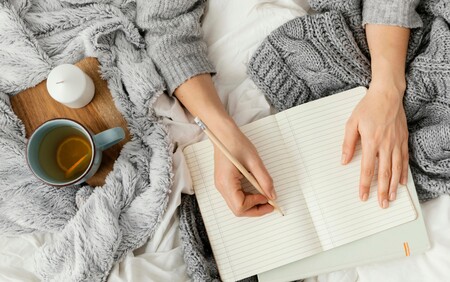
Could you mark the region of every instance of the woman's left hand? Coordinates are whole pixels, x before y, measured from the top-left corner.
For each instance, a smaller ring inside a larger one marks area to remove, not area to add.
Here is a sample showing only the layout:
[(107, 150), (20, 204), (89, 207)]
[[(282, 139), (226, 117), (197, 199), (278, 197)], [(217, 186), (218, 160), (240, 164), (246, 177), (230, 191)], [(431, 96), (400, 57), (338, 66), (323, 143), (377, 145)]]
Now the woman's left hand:
[(342, 164), (346, 164), (350, 162), (353, 156), (358, 139), (361, 138), (362, 152), (361, 169), (359, 189), (359, 195), (361, 200), (366, 201), (368, 197), (371, 184), (375, 170), (377, 156), (378, 158), (378, 197), (379, 205), (383, 208), (389, 207), (389, 201), (395, 201), (398, 183), (406, 184), (407, 180), (408, 166), (408, 134), (406, 118), (402, 102), (403, 98), (404, 88), (398, 88), (387, 83), (379, 83), (372, 81), (366, 95), (355, 108), (346, 125), (345, 134), (342, 151)]

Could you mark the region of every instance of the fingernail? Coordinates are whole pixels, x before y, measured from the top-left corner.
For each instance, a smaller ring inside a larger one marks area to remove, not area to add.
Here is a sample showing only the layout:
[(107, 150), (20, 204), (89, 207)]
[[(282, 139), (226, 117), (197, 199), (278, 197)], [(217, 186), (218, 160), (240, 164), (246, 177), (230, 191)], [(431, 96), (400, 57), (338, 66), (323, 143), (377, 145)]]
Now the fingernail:
[(401, 184), (406, 185), (407, 183), (407, 177), (406, 176), (402, 178)]
[(341, 160), (341, 164), (346, 164), (346, 154), (344, 154), (346, 153), (342, 154)]
[(363, 201), (367, 201), (368, 197), (368, 194), (366, 193), (365, 192), (362, 196), (361, 200)]
[(384, 209), (388, 208), (389, 204), (388, 205), (388, 200), (386, 199), (384, 199), (382, 203), (382, 208)]
[(273, 190), (271, 193), (271, 199), (274, 200), (277, 198), (277, 195), (275, 191)]
[(396, 193), (390, 193), (389, 199), (390, 201), (394, 201), (396, 198)]

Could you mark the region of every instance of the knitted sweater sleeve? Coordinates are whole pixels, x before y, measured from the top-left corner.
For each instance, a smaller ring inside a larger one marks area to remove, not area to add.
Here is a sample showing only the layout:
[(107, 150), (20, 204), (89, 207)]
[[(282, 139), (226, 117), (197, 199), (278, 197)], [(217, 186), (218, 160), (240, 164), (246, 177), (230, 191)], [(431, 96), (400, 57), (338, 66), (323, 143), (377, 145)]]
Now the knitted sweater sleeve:
[(420, 0), (363, 0), (363, 25), (368, 24), (379, 24), (392, 25), (410, 28), (422, 27), (422, 20), (415, 10)]
[(206, 44), (202, 39), (201, 18), (204, 12), (206, 0), (137, 0), (137, 16), (136, 20), (137, 24), (145, 33), (145, 39), (148, 52), (166, 83), (169, 94), (172, 94), (175, 89), (188, 79), (199, 74), (208, 73), (215, 73), (214, 68), (208, 60)]

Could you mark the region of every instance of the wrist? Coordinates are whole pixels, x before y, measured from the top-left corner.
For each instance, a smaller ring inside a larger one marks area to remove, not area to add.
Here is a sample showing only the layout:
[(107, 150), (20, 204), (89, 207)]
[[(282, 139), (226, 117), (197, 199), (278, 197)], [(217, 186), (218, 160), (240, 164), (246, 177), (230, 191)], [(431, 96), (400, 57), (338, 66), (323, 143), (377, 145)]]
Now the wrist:
[(227, 114), (225, 115), (218, 115), (214, 117), (209, 119), (208, 122), (203, 121), (205, 122), (205, 123), (212, 132), (216, 135), (221, 136), (226, 136), (240, 130), (232, 118)]
[(386, 96), (384, 97), (389, 98), (401, 101), (403, 100), (404, 93), (406, 89), (406, 84), (405, 80), (393, 80), (392, 78), (389, 78), (385, 79), (372, 79), (368, 88), (372, 90), (371, 92), (378, 96), (381, 95)]
[(375, 86), (380, 89), (390, 89), (390, 92), (395, 92), (403, 97), (403, 94), (406, 89), (405, 64), (400, 62), (396, 62), (385, 57), (378, 56), (377, 58), (372, 58), (372, 74), (371, 87)]
[[(246, 147), (250, 144), (248, 139), (242, 132), (235, 122), (231, 119), (224, 119), (219, 122), (215, 123), (210, 123), (208, 127), (209, 130), (223, 143), (226, 148), (232, 152), (241, 148)], [(216, 146), (214, 146), (215, 151), (220, 152)], [(240, 157), (239, 155), (234, 157)]]
[(372, 81), (370, 84), (369, 89), (366, 95), (370, 96), (378, 102), (382, 104), (385, 111), (386, 110), (391, 111), (398, 108), (403, 106), (403, 97), (404, 91), (399, 90), (396, 86), (392, 86), (385, 83), (379, 83)]

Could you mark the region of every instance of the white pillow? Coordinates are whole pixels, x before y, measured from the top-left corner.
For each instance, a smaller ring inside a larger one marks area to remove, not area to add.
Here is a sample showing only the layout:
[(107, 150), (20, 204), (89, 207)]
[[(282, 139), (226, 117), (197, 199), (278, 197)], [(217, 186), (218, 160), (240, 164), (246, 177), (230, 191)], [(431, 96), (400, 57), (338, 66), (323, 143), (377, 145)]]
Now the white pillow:
[(270, 107), (263, 96), (246, 74), (247, 64), (253, 53), (269, 33), (284, 23), (296, 17), (305, 15), (310, 8), (306, 0), (208, 0), (208, 8), (203, 23), (204, 37), (208, 46), (209, 57), (216, 67), (217, 73), (214, 80), (219, 95), (229, 113), (239, 125), (242, 125), (270, 114)]

